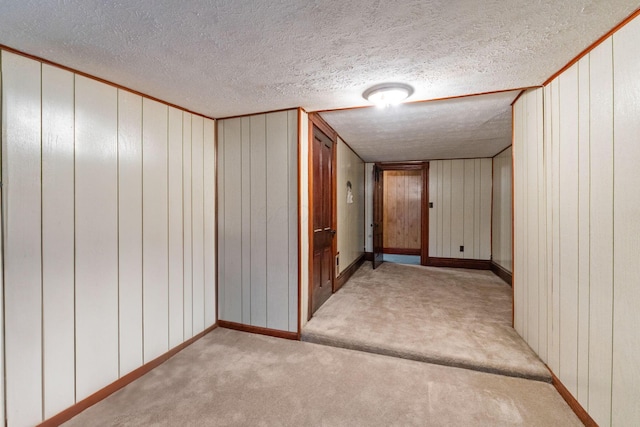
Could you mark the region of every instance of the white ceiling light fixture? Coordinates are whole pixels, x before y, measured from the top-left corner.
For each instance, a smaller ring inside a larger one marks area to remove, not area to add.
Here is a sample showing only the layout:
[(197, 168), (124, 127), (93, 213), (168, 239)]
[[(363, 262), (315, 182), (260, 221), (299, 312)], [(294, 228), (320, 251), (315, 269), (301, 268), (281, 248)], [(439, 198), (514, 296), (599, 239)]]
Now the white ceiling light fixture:
[(382, 108), (394, 105), (397, 105), (405, 101), (408, 97), (412, 95), (414, 91), (413, 87), (407, 84), (401, 83), (383, 83), (372, 86), (362, 93), (363, 98)]

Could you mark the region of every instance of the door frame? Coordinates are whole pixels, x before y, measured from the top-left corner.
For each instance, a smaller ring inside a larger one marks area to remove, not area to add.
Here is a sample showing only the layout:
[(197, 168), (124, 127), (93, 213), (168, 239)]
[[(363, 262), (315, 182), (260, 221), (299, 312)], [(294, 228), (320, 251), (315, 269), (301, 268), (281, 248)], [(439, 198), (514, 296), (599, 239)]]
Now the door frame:
[[(308, 311), (307, 320), (312, 319), (313, 277), (313, 256), (314, 244), (313, 221), (314, 204), (313, 197), (314, 182), (313, 179), (314, 174), (313, 165), (313, 132), (315, 127), (325, 134), (334, 144), (332, 154), (332, 184), (331, 195), (332, 199), (331, 226), (333, 230), (337, 230), (337, 189), (336, 185), (337, 175), (337, 132), (331, 128), (321, 116), (317, 113), (310, 113), (308, 117), (308, 151), (308, 192), (309, 196), (308, 205), (308, 213), (309, 261), (308, 269), (309, 273), (308, 294)], [(337, 234), (331, 243), (332, 259), (335, 261), (337, 250)], [(331, 269), (332, 293), (336, 292), (336, 285), (335, 264)]]
[[(413, 161), (411, 162), (378, 162), (374, 164), (383, 172), (386, 171), (421, 170), (422, 181), (421, 204), (421, 247), (420, 251), (421, 265), (425, 266), (428, 265), (429, 253), (428, 249), (429, 243), (429, 161)], [(382, 203), (384, 203), (382, 198)]]

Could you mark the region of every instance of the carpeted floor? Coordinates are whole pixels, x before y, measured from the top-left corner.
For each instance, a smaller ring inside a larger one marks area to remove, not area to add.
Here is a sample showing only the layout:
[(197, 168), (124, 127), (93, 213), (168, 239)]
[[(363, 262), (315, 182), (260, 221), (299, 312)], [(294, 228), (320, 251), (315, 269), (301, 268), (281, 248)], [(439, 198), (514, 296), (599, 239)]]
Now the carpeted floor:
[(550, 382), (550, 372), (511, 326), (512, 294), (511, 287), (489, 271), (437, 268), (384, 263), (375, 271), (367, 261), (350, 280), (319, 309), (303, 330), (302, 339), (306, 341), (433, 363)]
[(546, 383), (434, 365), (321, 345), (291, 341), (239, 332), (218, 328), (151, 372), (69, 421), (67, 426), (331, 426), (577, 426), (581, 423), (551, 385)]

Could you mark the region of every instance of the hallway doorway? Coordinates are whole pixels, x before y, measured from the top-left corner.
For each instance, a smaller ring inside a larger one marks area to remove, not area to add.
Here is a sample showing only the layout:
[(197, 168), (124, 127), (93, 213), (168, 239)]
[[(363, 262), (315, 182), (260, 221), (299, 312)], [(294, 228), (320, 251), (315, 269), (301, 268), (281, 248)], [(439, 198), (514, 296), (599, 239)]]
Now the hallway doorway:
[[(374, 269), (383, 261), (426, 265), (428, 254), (428, 225), (429, 221), (428, 198), (428, 162), (415, 162), (411, 163), (376, 163), (377, 183), (374, 187), (374, 261)], [(375, 239), (378, 235), (377, 245)]]

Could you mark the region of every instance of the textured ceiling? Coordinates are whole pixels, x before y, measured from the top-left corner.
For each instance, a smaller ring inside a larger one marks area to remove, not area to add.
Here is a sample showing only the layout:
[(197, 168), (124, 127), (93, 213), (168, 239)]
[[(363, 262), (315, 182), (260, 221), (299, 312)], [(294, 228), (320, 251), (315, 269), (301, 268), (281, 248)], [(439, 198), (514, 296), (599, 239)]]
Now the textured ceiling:
[[(301, 106), (310, 111), (365, 105), (360, 95), (368, 86), (385, 81), (401, 81), (416, 87), (412, 100), (432, 99), (539, 85), (568, 61), (640, 6), (639, 0), (306, 0), (183, 0), (1, 0), (0, 5), (0, 44), (60, 63), (212, 117), (221, 117)], [(347, 131), (337, 129), (346, 139)]]
[(339, 129), (340, 136), (367, 162), (443, 159), (466, 157), (492, 157), (503, 149), (511, 144), (511, 104), (520, 91), (511, 91), (502, 93), (492, 94), (438, 101), (413, 103), (382, 109), (376, 107), (326, 112), (320, 114), (335, 130)]

